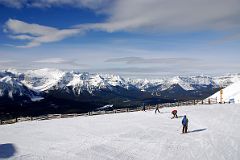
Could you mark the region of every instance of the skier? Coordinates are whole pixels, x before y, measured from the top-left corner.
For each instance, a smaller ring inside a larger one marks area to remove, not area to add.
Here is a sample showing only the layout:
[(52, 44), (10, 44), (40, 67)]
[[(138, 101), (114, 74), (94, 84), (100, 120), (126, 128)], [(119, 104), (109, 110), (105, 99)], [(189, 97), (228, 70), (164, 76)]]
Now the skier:
[(141, 110), (146, 111), (146, 108), (144, 102), (143, 105), (143, 109)]
[(187, 133), (188, 127), (188, 118), (186, 116), (185, 114), (182, 120), (183, 130), (182, 128), (182, 133)]
[(177, 110), (173, 110), (172, 113), (173, 115), (172, 120), (174, 118), (178, 118), (177, 114)]
[(160, 105), (156, 105), (155, 111), (155, 115), (156, 114), (158, 110), (158, 113), (160, 113), (159, 106)]

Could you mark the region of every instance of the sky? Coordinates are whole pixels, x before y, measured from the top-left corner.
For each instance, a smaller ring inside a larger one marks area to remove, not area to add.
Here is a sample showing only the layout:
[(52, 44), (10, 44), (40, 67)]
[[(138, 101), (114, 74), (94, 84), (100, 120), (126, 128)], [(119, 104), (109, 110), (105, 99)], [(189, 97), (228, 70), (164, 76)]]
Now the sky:
[(125, 0), (0, 0), (0, 70), (12, 68), (21, 70), (45, 68), (55, 68), (65, 70), (76, 70), (84, 72), (115, 74), (127, 77), (152, 78), (157, 78), (162, 76), (183, 75), (220, 75), (230, 73), (240, 73), (239, 53), (240, 49), (240, 0), (234, 0)]

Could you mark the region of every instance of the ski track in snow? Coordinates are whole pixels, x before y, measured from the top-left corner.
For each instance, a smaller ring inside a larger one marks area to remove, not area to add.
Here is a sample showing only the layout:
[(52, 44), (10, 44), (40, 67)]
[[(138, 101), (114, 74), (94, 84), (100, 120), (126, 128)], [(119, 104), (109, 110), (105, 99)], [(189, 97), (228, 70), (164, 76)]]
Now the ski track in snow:
[(115, 160), (173, 160), (177, 159), (192, 160), (238, 160), (240, 157), (240, 118), (237, 113), (240, 113), (240, 105), (235, 104), (227, 105), (189, 106), (176, 108), (179, 116), (187, 115), (189, 119), (189, 134), (181, 134), (181, 118), (175, 119), (170, 119), (171, 116), (170, 111), (175, 108), (163, 108), (160, 114), (155, 114), (154, 111), (126, 113), (93, 116), (89, 117), (82, 117), (41, 121), (24, 122), (8, 125), (4, 125), (0, 126), (0, 144), (13, 144), (16, 149), (16, 153), (7, 159), (16, 160), (48, 160), (57, 159), (64, 160), (68, 159)]

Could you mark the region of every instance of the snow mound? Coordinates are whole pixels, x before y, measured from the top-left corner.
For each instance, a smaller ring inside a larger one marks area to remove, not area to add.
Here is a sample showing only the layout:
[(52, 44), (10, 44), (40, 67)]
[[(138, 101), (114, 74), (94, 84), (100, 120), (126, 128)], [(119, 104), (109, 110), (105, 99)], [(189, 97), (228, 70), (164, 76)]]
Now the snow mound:
[[(238, 81), (223, 89), (223, 94), (222, 99), (223, 97), (223, 102), (229, 102), (231, 101), (235, 103), (240, 103), (240, 81)], [(211, 96), (208, 98), (217, 98), (217, 101), (220, 102), (220, 91)]]

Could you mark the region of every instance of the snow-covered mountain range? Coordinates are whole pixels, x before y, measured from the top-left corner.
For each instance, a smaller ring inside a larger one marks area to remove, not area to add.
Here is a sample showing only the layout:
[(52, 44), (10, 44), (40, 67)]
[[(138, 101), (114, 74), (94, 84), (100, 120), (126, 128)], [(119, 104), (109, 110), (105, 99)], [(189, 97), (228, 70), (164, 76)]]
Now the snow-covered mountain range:
[(152, 94), (168, 90), (175, 85), (177, 85), (186, 91), (192, 91), (197, 90), (208, 87), (217, 88), (221, 87), (225, 87), (235, 82), (240, 81), (240, 74), (230, 75), (217, 77), (203, 76), (177, 76), (169, 78), (163, 78), (151, 80), (145, 79), (133, 79), (125, 78), (115, 75), (106, 75), (85, 73), (69, 71), (63, 71), (56, 69), (39, 69), (37, 70), (29, 70), (25, 72), (21, 73), (14, 70), (6, 70), (0, 72), (0, 96), (8, 95), (9, 98), (14, 98), (13, 94), (20, 96), (24, 95), (33, 98), (40, 93), (47, 93), (53, 90), (64, 90), (67, 92), (72, 92), (76, 95), (79, 95), (84, 92), (88, 92), (90, 94), (94, 94), (94, 91), (102, 90), (106, 90), (113, 91), (116, 87), (121, 88), (128, 90), (134, 89), (143, 92), (151, 92)]
[[(16, 70), (8, 70), (0, 71), (0, 114), (11, 113), (26, 114), (24, 115), (35, 114), (60, 113), (86, 112), (110, 104), (117, 108), (138, 106), (144, 104), (152, 104), (173, 102), (185, 100), (202, 99), (206, 98), (219, 91), (220, 87), (226, 87), (240, 80), (240, 74), (230, 75), (217, 77), (205, 76), (186, 76), (164, 77), (157, 79), (134, 79), (124, 78), (117, 75), (95, 74), (84, 72), (68, 71), (64, 71), (56, 69), (46, 69), (29, 70), (24, 72), (20, 72)], [(19, 106), (21, 111), (19, 113)]]

